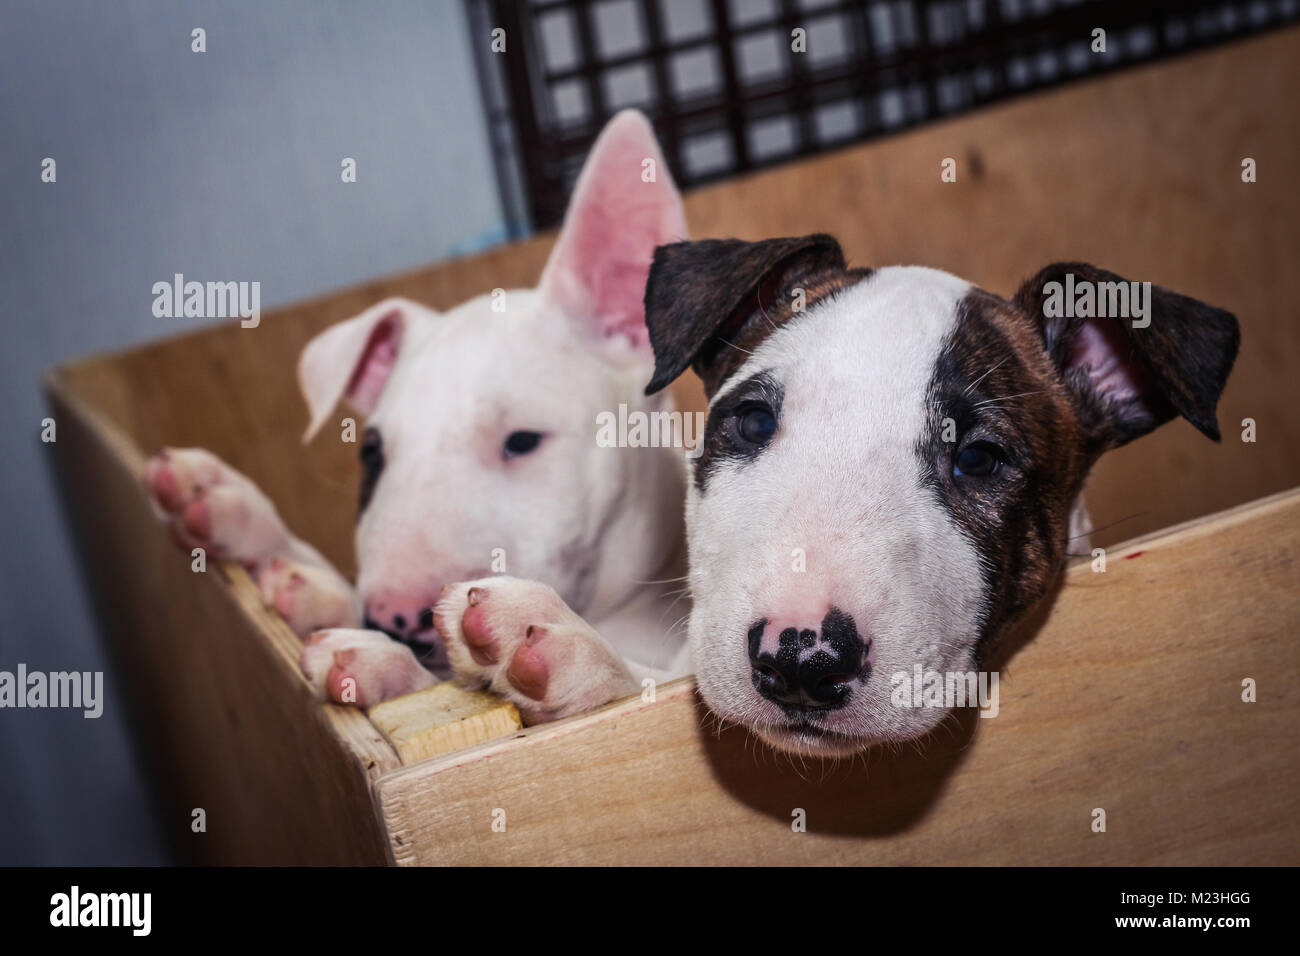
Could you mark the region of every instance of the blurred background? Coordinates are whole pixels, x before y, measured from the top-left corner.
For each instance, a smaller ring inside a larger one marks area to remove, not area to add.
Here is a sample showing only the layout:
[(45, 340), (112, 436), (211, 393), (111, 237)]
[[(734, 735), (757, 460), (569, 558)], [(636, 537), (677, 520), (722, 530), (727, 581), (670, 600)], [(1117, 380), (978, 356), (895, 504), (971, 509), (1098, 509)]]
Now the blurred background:
[[(115, 699), (114, 680), (96, 633), (42, 443), (40, 374), (65, 360), (190, 330), (201, 320), (154, 318), (151, 285), (178, 272), (207, 279), (258, 279), (265, 309), (435, 260), (473, 252), (556, 225), (593, 135), (615, 110), (635, 105), (652, 115), (675, 178), (686, 188), (879, 136), (1041, 88), (1230, 40), (1297, 20), (1297, 0), (1138, 2), (1038, 0), (538, 0), (532, 3), (479, 0), (229, 0), (178, 4), (157, 0), (7, 0), (0, 15), (0, 215), (0, 306), (5, 332), (0, 358), (4, 422), (0, 496), (0, 669), (106, 671), (106, 714), (96, 721), (68, 711), (0, 710), (0, 863), (145, 864), (170, 861)], [(357, 183), (340, 185), (343, 158), (356, 159)], [(1092, 28), (1107, 29), (1105, 54), (1089, 50)], [(57, 182), (40, 181), (45, 157), (57, 161)], [(193, 51), (195, 28), (204, 30), (205, 52)]]

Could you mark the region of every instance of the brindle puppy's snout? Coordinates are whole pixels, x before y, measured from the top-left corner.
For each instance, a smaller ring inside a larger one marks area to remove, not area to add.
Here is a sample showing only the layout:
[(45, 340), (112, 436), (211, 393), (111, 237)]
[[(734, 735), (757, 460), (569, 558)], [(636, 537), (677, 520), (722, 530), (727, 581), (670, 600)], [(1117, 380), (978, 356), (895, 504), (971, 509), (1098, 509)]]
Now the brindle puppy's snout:
[(853, 617), (833, 606), (823, 619), (819, 629), (783, 626), (777, 634), (775, 654), (763, 648), (763, 638), (770, 622), (766, 617), (752, 625), (748, 634), (748, 646), (754, 687), (761, 695), (785, 708), (804, 712), (836, 710), (846, 705), (851, 695), (853, 683), (865, 682), (871, 670), (866, 657), (870, 642), (860, 637)]

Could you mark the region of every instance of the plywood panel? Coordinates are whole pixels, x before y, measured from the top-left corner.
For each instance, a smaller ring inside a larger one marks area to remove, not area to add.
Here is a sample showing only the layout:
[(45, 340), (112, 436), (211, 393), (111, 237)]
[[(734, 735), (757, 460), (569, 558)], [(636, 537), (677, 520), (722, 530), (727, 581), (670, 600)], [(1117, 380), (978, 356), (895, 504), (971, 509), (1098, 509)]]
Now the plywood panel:
[[(74, 519), (83, 561), (116, 668), (121, 673), (138, 746), (164, 801), (164, 831), (182, 858), (195, 862), (254, 864), (382, 864), (388, 857), (370, 797), (370, 781), (401, 762), (373, 725), (357, 710), (318, 703), (298, 669), (299, 642), (281, 619), (263, 608), (257, 588), (239, 566), (211, 564), (202, 574), (192, 570), (190, 555), (175, 548), (164, 527), (153, 518), (137, 478), (140, 456), (120, 434), (53, 381), (49, 397), (59, 424), (56, 452), (66, 501)], [(192, 810), (205, 810), (206, 833), (191, 830)]]
[[(1001, 670), (998, 716), (984, 720), (967, 710), (920, 745), (832, 765), (778, 757), (737, 729), (717, 730), (686, 680), (666, 686), (653, 704), (638, 700), (384, 776), (375, 787), (399, 863), (790, 864), (1300, 864), (1300, 824), (1294, 812), (1300, 767), (1300, 490), (1118, 548), (1101, 574), (1084, 562), (1073, 567), (1037, 633)], [(1243, 703), (1241, 681), (1258, 681), (1258, 702)], [(1091, 830), (1095, 808), (1106, 810), (1106, 833)], [(794, 810), (806, 811), (807, 833), (792, 832)], [(492, 830), (504, 813), (505, 832)]]

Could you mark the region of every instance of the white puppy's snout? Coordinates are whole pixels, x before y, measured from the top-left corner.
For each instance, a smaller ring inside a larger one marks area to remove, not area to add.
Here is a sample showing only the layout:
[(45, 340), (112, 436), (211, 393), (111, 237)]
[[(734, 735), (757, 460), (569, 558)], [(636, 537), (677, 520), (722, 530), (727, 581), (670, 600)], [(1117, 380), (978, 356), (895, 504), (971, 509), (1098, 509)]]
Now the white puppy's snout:
[(361, 597), (366, 627), (383, 631), (403, 639), (417, 637), (424, 643), (435, 643), (434, 612), (445, 586), (456, 582), (486, 577), (494, 573), (484, 567), (462, 569), (444, 569), (443, 573), (432, 573), (422, 581), (361, 588)]
[(367, 628), (384, 631), (404, 638), (433, 628), (433, 610), (440, 589), (435, 585), (430, 587), (409, 590), (391, 589), (380, 589), (366, 594), (363, 598), (365, 624)]

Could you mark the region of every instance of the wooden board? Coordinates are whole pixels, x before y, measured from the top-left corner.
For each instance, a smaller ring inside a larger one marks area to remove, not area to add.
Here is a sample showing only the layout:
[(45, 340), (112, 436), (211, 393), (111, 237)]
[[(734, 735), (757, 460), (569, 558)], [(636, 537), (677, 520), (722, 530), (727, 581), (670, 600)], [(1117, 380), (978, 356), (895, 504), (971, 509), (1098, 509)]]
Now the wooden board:
[(466, 689), (449, 680), (429, 688), (386, 701), (368, 710), (368, 717), (406, 765), (489, 741), (522, 729), (522, 718), (514, 704), (491, 693)]
[[(388, 858), (370, 797), (371, 780), (401, 764), (396, 754), (359, 710), (318, 703), (298, 669), (300, 642), (280, 617), (264, 609), (258, 589), (239, 565), (210, 566), (202, 575), (191, 570), (190, 555), (177, 549), (150, 510), (138, 479), (143, 459), (124, 437), (55, 380), (47, 391), (59, 425), (56, 452), (62, 484), (114, 665), (123, 680), (137, 745), (163, 801), (164, 832), (182, 859), (192, 862), (256, 864), (383, 864)], [(204, 809), (207, 832), (192, 831), (193, 810)]]
[[(1044, 624), (1001, 670), (998, 715), (984, 720), (967, 710), (918, 747), (825, 765), (781, 758), (734, 727), (719, 733), (686, 680), (663, 687), (654, 703), (625, 702), (584, 717), (526, 731), (514, 739), (385, 774), (375, 787), (398, 864), (1299, 864), (1300, 822), (1295, 812), (1300, 772), (1300, 489), (1114, 549), (1102, 574), (1085, 562), (1072, 566)], [(1258, 702), (1241, 701), (1245, 677), (1258, 682)], [(1091, 830), (1096, 808), (1106, 810), (1106, 833)], [(805, 811), (807, 833), (791, 831), (795, 810)]]

